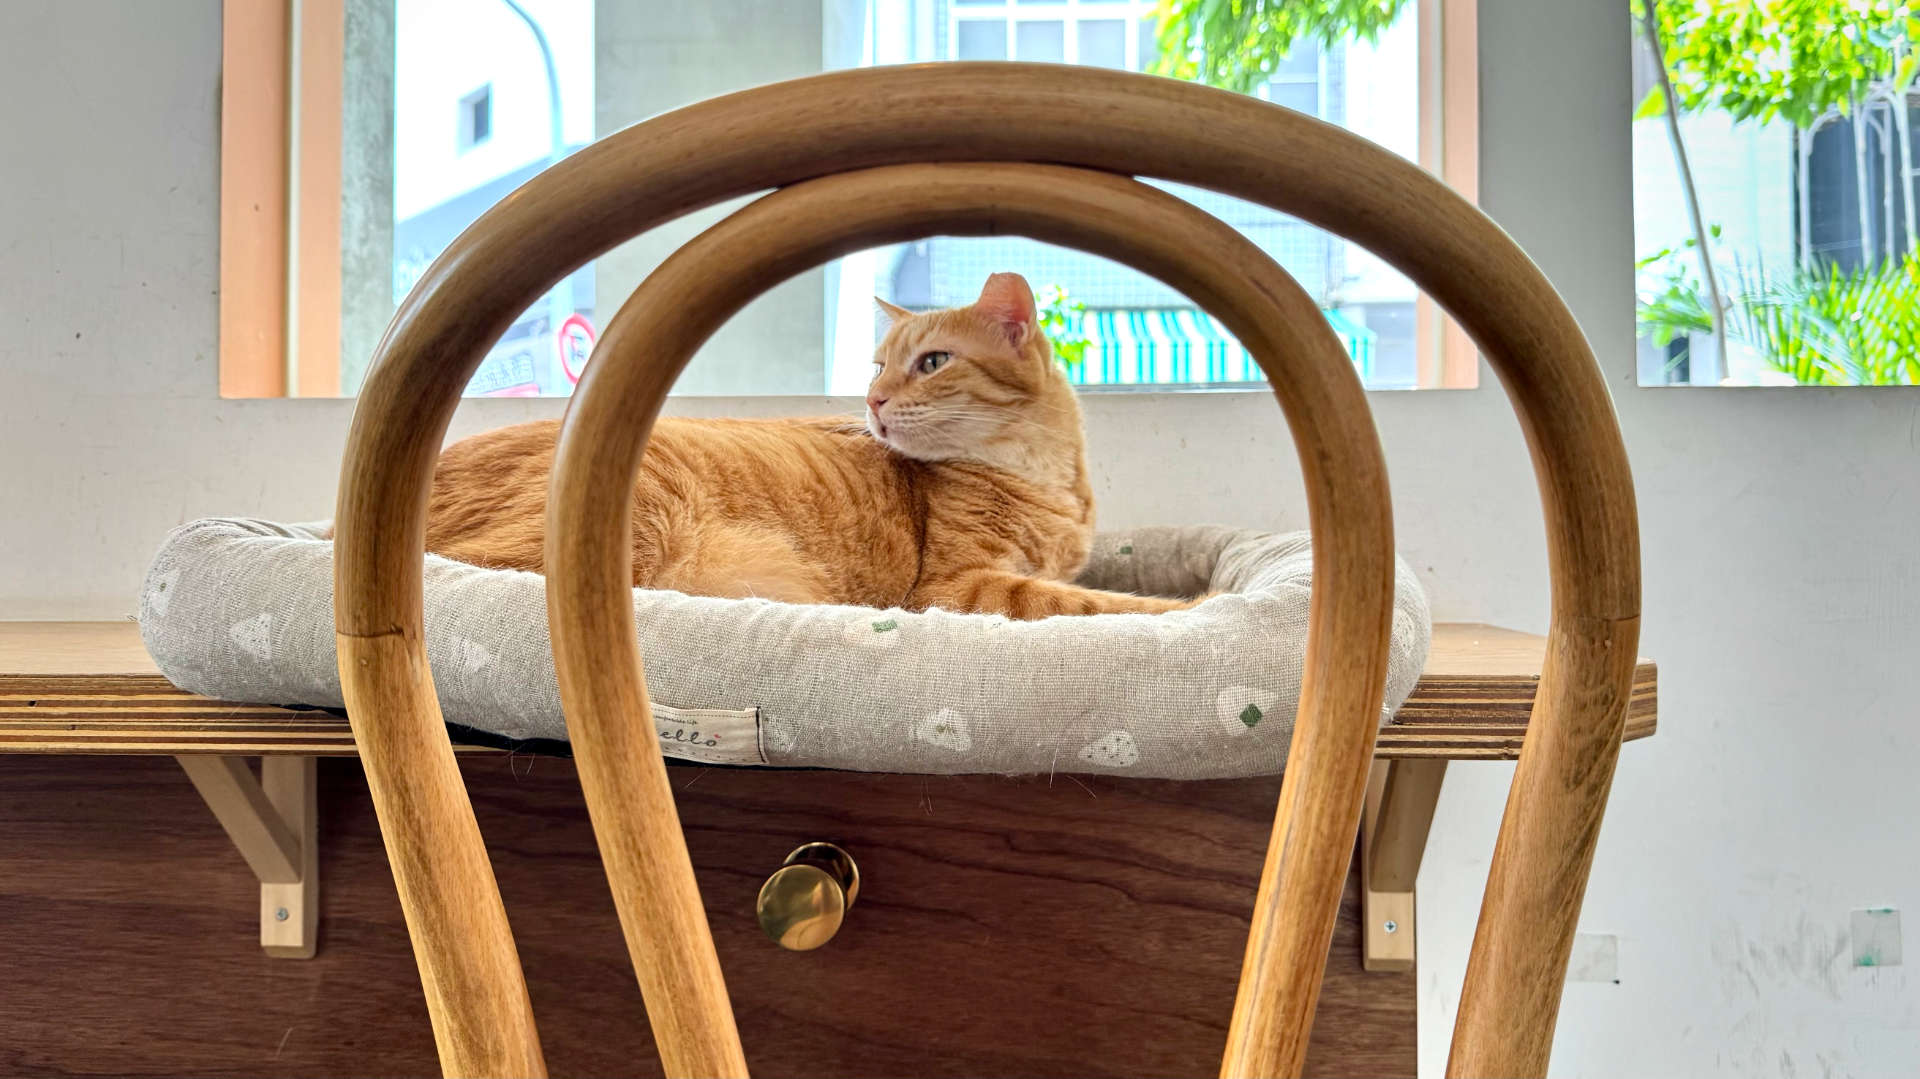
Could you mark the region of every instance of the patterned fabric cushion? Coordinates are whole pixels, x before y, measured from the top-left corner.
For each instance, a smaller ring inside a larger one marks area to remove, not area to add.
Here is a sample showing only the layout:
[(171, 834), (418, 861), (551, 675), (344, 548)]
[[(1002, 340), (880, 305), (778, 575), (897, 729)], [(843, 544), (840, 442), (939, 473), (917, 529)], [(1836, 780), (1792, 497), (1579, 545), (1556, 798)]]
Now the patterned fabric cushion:
[[(1096, 587), (1169, 595), (1222, 592), (1195, 609), (1158, 616), (1110, 615), (1015, 622), (1001, 617), (720, 599), (635, 589), (635, 621), (665, 753), (720, 764), (758, 764), (933, 774), (1095, 772), (1187, 779), (1278, 773), (1284, 767), (1297, 703), (1307, 631), (1310, 560), (1308, 537), (1199, 526), (1100, 534), (1081, 582)], [(331, 546), (319, 528), (239, 519), (208, 519), (176, 528), (155, 558), (143, 591), (140, 620), (146, 645), (166, 677), (189, 691), (235, 701), (341, 707), (333, 634)], [(543, 577), (533, 574), (481, 569), (429, 556), (424, 580), (429, 663), (447, 721), (509, 740), (566, 738), (547, 631)], [(1425, 661), (1431, 630), (1426, 599), (1410, 569), (1400, 564), (1383, 723), (1411, 691)]]

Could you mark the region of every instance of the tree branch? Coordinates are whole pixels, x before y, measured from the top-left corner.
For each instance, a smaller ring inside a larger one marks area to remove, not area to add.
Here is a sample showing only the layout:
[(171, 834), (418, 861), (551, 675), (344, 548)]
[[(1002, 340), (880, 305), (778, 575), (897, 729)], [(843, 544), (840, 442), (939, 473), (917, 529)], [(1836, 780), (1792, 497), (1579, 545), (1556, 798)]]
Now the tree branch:
[(1718, 351), (1719, 373), (1723, 377), (1729, 373), (1729, 357), (1726, 329), (1726, 305), (1709, 248), (1710, 237), (1701, 212), (1698, 193), (1683, 136), (1679, 126), (1680, 104), (1673, 87), (1659, 30), (1659, 23), (1654, 0), (1641, 0), (1640, 27), (1654, 58), (1660, 88), (1666, 102), (1665, 114), (1667, 131), (1689, 216), (1703, 275), (1709, 294), (1709, 310), (1713, 334)]

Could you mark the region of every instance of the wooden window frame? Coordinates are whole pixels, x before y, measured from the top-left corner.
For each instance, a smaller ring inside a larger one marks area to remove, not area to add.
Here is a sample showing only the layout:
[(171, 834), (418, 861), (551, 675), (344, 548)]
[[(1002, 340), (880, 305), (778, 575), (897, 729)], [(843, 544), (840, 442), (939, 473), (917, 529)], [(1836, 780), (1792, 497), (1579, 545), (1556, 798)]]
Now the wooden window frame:
[(219, 389), (224, 398), (340, 396), (342, 82), (345, 44), (345, 0), (225, 0), (223, 7)]
[[(1419, 0), (1418, 15), (1422, 29), (1419, 46), (1419, 163), (1470, 202), (1479, 205), (1479, 99), (1477, 19), (1478, 0)], [(1416, 301), (1417, 389), (1461, 389), (1478, 387), (1479, 355), (1469, 336), (1424, 293)], [(1426, 32), (1426, 27), (1437, 27), (1438, 33)]]

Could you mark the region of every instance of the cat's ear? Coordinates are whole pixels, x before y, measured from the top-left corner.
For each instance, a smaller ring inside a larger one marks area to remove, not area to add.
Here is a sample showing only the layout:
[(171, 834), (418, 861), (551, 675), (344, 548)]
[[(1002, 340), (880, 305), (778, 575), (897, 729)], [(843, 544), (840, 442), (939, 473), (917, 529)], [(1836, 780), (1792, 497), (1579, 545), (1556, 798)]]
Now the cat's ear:
[(887, 319), (890, 324), (895, 323), (912, 316), (913, 312), (893, 304), (875, 295), (874, 301), (878, 309)]
[(1004, 331), (1012, 344), (1018, 346), (1030, 339), (1036, 329), (1037, 315), (1034, 296), (1026, 280), (1019, 273), (993, 273), (988, 279), (979, 298), (973, 306), (975, 311), (990, 319)]

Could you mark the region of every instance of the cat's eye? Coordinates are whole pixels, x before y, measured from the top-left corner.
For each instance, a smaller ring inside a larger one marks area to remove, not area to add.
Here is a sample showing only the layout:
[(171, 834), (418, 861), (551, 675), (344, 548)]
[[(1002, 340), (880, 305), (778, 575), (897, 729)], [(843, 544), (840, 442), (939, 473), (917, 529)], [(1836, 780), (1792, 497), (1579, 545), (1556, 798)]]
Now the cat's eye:
[(916, 369), (923, 374), (930, 374), (946, 364), (952, 358), (948, 352), (928, 352), (921, 356), (916, 364)]
[(884, 363), (876, 361), (873, 365), (872, 376), (872, 380), (876, 380), (884, 373), (885, 367)]

